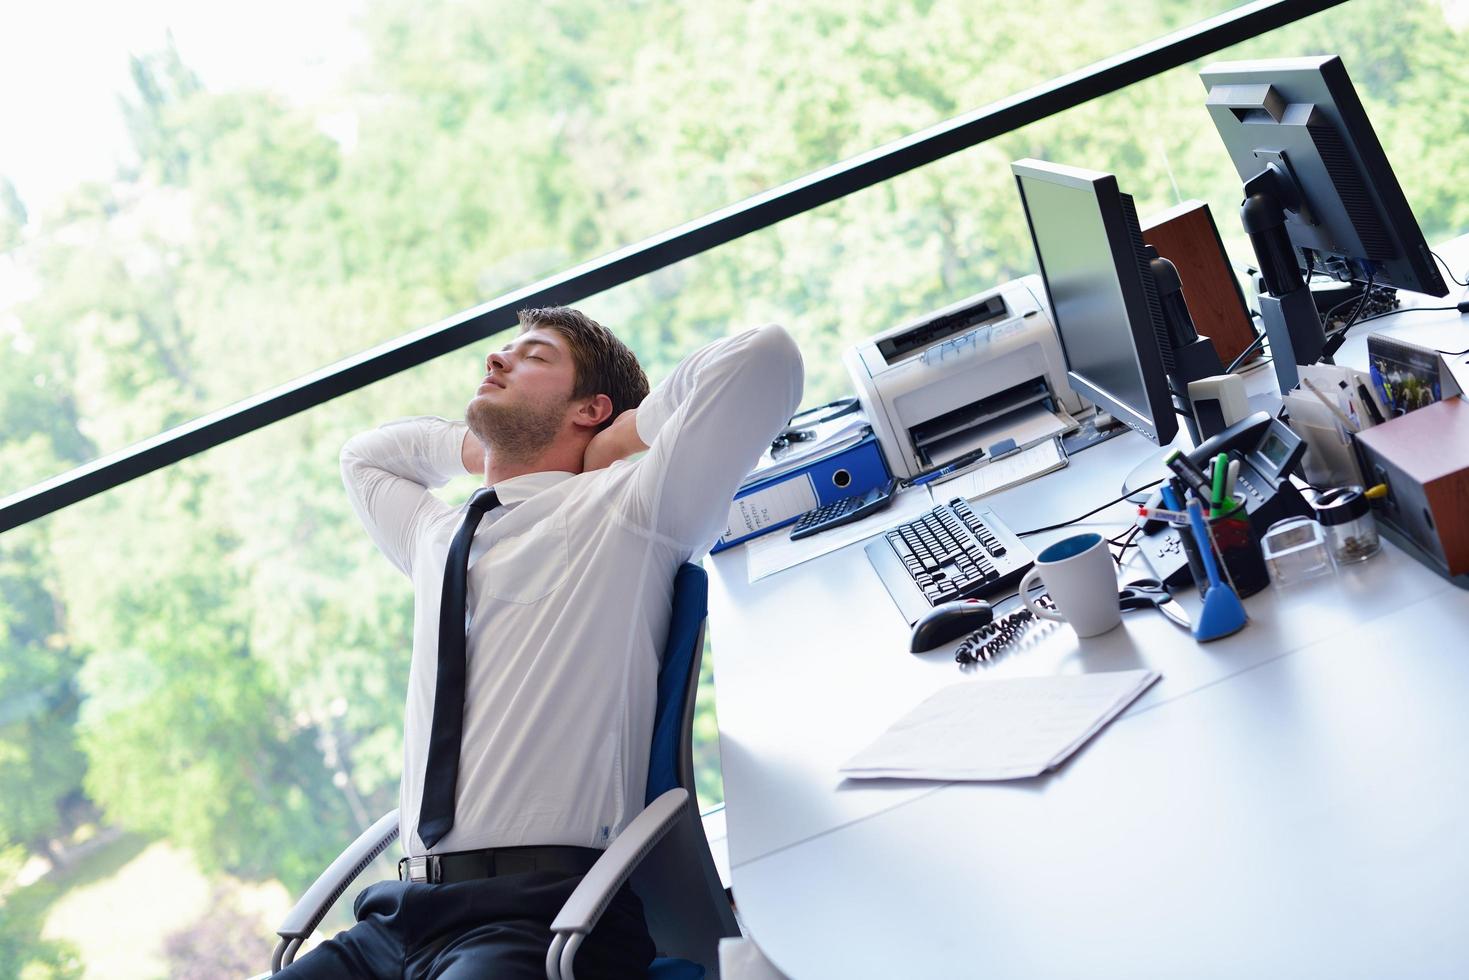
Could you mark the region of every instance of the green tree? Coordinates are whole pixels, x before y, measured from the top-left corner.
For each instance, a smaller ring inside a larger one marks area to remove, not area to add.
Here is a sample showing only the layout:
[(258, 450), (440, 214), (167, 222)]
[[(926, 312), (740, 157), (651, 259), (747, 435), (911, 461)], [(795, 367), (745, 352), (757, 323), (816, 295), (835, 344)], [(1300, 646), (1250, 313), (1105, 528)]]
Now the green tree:
[[(317, 731), (292, 713), (266, 663), (252, 651), (245, 610), (251, 592), (231, 564), (228, 542), (202, 528), (186, 527), (181, 538), (168, 538), (169, 551), (151, 556), (147, 575), (92, 583), (100, 602), (94, 621), (79, 629), (98, 643), (81, 674), (87, 698), (79, 727), (88, 762), (86, 787), (111, 821), (133, 830), (163, 836), (192, 850), (204, 868), (251, 877), (278, 876), (294, 889), (304, 886), (330, 859), (354, 826), (315, 745)], [(186, 478), (176, 483), (175, 491), (188, 496), (199, 486)], [(121, 556), (99, 557), (99, 569)]]
[(129, 57), (129, 72), (134, 91), (131, 96), (120, 98), (119, 103), (125, 125), (146, 172), (161, 183), (179, 185), (186, 182), (191, 161), (190, 144), (198, 134), (184, 126), (178, 115), (178, 108), (202, 91), (202, 84), (197, 74), (183, 63), (171, 32), (168, 32), (163, 49), (146, 55)]
[[(86, 812), (82, 781), (86, 761), (77, 747), (74, 728), (81, 696), (76, 676), (85, 655), (69, 639), (66, 604), (59, 594), (48, 522), (12, 530), (0, 538), (0, 849), (11, 842), (48, 855), (55, 864), (64, 859), (53, 843), (66, 835), (73, 818)], [(13, 346), (0, 377), (0, 431), (10, 435), (0, 440), (0, 469), (22, 486), (42, 479), (59, 467), (89, 459), (93, 447), (76, 429), (77, 412), (66, 376), (47, 350)]]
[(74, 728), (80, 699), (76, 675), (81, 659), (64, 641), (64, 615), (44, 582), (36, 577), (33, 569), (45, 563), (43, 536), (29, 529), (0, 541), (0, 645), (7, 653), (0, 661), (0, 846), (10, 841), (48, 855), (55, 864), (63, 860), (51, 842), (66, 829), (65, 807), (83, 804), (81, 783), (86, 763), (76, 744)]
[(26, 858), (25, 848), (0, 844), (0, 976), (28, 980), (74, 980), (82, 976), (83, 966), (77, 952), (70, 944), (41, 939), (43, 906), (18, 900), (10, 886)]
[(28, 212), (12, 181), (0, 174), (0, 254), (8, 251), (18, 245), (22, 240), (23, 230), (29, 219)]

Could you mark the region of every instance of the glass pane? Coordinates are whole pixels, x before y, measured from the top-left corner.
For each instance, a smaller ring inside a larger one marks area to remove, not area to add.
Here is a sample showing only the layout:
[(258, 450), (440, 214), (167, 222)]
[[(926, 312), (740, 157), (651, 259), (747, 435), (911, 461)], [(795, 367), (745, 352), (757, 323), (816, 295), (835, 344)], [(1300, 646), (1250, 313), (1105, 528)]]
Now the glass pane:
[[(57, 459), (0, 472), (0, 495), (588, 259), (1218, 11), (1220, 0), (1096, 0), (1009, 7), (832, 0), (797, 5), (640, 3), (379, 0), (301, 5), (269, 0), (249, 10), (158, 1), (139, 5), (34, 4), (0, 43), (0, 116), (7, 120), (0, 170), (0, 324), (49, 419), (30, 425)], [(1107, 32), (1080, 29), (1105, 20)]]
[[(351, 433), (400, 414), (458, 415), (483, 351), (465, 350), (0, 537), (0, 976), (87, 971), (91, 976), (246, 975), (266, 968), (272, 927), (297, 893), (367, 821), (395, 805), (411, 602), (404, 582), (375, 552), (348, 509), (337, 477), (337, 449)], [(1115, 171), (1145, 216), (1190, 196), (1208, 200), (1237, 264), (1251, 260), (1237, 229), (1238, 182), (1202, 108), (1202, 87), (1190, 67), (821, 209), (580, 304), (629, 340), (656, 380), (696, 345), (748, 325), (777, 319), (797, 334), (808, 364), (807, 405), (849, 393), (839, 354), (849, 343), (1035, 267), (1007, 163), (1025, 155)], [(0, 376), (0, 479), (17, 488), (139, 435), (178, 406), (171, 369), (206, 372), (205, 393), (222, 398), (239, 375), (238, 395), (449, 310), (441, 293), (387, 269), (321, 289), (237, 290), (223, 265), (186, 293), (199, 308), (226, 309), (235, 345), (198, 339), (176, 363), (84, 304), (66, 305), (93, 277), (61, 232), (48, 244), (27, 238), (23, 249), (55, 248), (46, 289), (26, 302), (64, 311), (33, 336), (30, 306), (6, 322)], [(1230, 58), (1340, 51), (1430, 242), (1469, 226), (1469, 184), (1453, 135), (1469, 130), (1464, 17), (1437, 3), (1360, 0), (1302, 25), (1240, 46)], [(693, 212), (657, 191), (640, 200), (590, 192), (572, 209), (637, 236)], [(742, 164), (738, 141), (711, 155), (721, 166), (676, 180), (649, 164), (668, 187), (718, 203), (737, 196), (721, 183)], [(855, 123), (891, 110), (855, 82), (848, 102), (805, 80), (781, 113), (805, 98)], [(721, 798), (708, 688), (701, 692), (699, 783), (705, 803)], [(873, 31), (849, 32), (858, 74), (898, 70), (871, 46), (914, 43)], [(677, 109), (703, 127), (686, 138), (701, 147), (724, 130), (707, 101)], [(257, 284), (284, 268), (303, 276), (311, 263), (263, 248)], [(602, 179), (647, 180), (642, 168), (620, 164)], [(880, 138), (931, 120), (915, 109)], [(972, 63), (939, 86), (971, 86)], [(935, 5), (905, 16), (959, 16)], [(847, 153), (845, 122), (828, 153)], [(705, 668), (718, 677), (717, 632)], [(876, 141), (875, 131), (852, 138), (851, 150)], [(342, 925), (351, 896), (323, 931)], [(308, 325), (278, 311), (311, 310)], [(607, 49), (613, 63), (637, 47)], [(444, 491), (463, 499), (469, 480)]]
[[(248, 976), (269, 964), (272, 928), (311, 881), (360, 830), (396, 805), (412, 609), (408, 584), (374, 550), (345, 502), (336, 453), (349, 434), (385, 417), (426, 412), (461, 415), (465, 378), (479, 378), (482, 353), (465, 351), (222, 447), (6, 534), (0, 542), (0, 627), (8, 630), (0, 675), (0, 821), (6, 905), (0, 911), (0, 950), (16, 949), (17, 962), (82, 962), (90, 976)], [(323, 929), (346, 924), (351, 896)], [(471, 477), (445, 489), (463, 500)], [(385, 859), (366, 880), (392, 873)]]

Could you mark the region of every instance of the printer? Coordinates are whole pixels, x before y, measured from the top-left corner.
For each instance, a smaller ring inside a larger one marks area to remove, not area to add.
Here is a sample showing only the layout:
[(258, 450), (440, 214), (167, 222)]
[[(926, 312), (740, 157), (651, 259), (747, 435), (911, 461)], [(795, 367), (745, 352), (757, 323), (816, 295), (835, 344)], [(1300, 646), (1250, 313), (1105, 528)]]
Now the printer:
[(1068, 384), (1064, 356), (1046, 304), (1040, 276), (1031, 275), (988, 290), (859, 343), (844, 352), (844, 364), (894, 477), (912, 478), (941, 466), (1013, 438), (1018, 449), (1076, 425), (1071, 415), (1082, 411), (1084, 403)]

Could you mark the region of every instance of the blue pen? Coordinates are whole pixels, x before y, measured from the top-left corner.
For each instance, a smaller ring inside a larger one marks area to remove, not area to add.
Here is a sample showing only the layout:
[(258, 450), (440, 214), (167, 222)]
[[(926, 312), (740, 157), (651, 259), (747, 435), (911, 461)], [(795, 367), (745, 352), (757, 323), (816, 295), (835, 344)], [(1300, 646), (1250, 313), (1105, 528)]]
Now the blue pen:
[(1159, 489), (1166, 508), (1172, 511), (1181, 511), (1184, 509), (1182, 504), (1174, 493), (1171, 486), (1166, 483)]
[(957, 470), (970, 465), (984, 457), (986, 450), (980, 449), (963, 456), (937, 470), (924, 474), (909, 481), (909, 486), (920, 486), (951, 473)]

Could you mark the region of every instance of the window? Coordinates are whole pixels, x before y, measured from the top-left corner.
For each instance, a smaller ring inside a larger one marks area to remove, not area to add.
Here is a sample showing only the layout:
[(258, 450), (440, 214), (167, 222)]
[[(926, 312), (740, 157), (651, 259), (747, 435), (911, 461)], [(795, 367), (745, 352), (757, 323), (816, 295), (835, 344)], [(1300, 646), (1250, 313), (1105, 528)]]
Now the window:
[[(156, 17), (127, 96), (136, 158), (45, 195), (5, 155), (0, 168), (0, 493), (9, 493), (194, 416), (709, 210), (1217, 11), (1199, 4), (1098, 2), (981, 8), (963, 4), (770, 5), (428, 4), (395, 1), (330, 8), (299, 64), (322, 58), (319, 87), (296, 83), (276, 62), (263, 75), (229, 75), (202, 56), (211, 49), (180, 21), (171, 47)], [(0, 971), (114, 976), (174, 974), (185, 961), (216, 975), (263, 970), (272, 926), (294, 896), (366, 822), (395, 805), (411, 598), (356, 525), (337, 482), (336, 450), (351, 433), (398, 414), (458, 415), (484, 349), (464, 350), (0, 536)], [(1024, 155), (1115, 171), (1144, 216), (1190, 196), (1208, 200), (1236, 263), (1251, 261), (1237, 225), (1238, 182), (1207, 119), (1195, 70), (1182, 68), (576, 304), (623, 334), (656, 380), (698, 343), (771, 319), (791, 327), (807, 357), (809, 405), (847, 393), (840, 352), (857, 339), (1035, 268), (1008, 163)], [(1469, 130), (1464, 16), (1452, 4), (1361, 0), (1228, 51), (1231, 58), (1340, 51), (1431, 243), (1469, 227), (1469, 183), (1458, 134)], [(706, 713), (700, 779), (710, 801), (721, 795)], [(135, 880), (159, 899), (138, 908)]]

